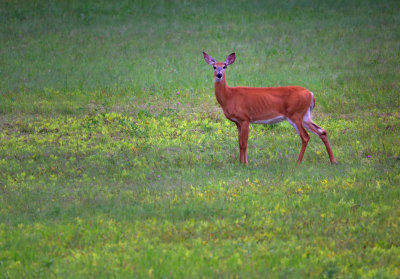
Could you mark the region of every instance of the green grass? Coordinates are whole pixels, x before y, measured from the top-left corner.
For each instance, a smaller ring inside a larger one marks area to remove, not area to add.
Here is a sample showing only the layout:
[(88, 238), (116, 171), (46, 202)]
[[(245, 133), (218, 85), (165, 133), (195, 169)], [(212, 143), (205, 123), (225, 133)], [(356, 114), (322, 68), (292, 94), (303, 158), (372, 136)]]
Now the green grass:
[[(398, 278), (400, 274), (400, 137), (399, 91), (400, 7), (398, 1), (216, 1), (20, 1), (0, 1), (0, 278), (289, 278)], [(330, 165), (323, 143), (313, 134), (301, 165), (295, 164), (300, 148), (300, 140), (289, 123), (267, 126), (250, 126), (248, 166), (239, 165), (236, 127), (223, 116), (213, 94), (212, 71), (202, 58), (203, 49), (220, 61), (235, 50), (238, 59), (227, 71), (228, 84), (259, 86), (301, 85), (313, 91), (317, 100), (313, 120), (327, 130), (338, 165)]]

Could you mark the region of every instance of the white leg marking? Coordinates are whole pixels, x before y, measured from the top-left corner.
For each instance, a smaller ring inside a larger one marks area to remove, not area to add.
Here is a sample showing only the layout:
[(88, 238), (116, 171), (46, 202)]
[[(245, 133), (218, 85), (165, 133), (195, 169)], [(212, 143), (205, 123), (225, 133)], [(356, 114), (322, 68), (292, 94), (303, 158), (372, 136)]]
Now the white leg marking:
[[(311, 117), (311, 109), (309, 109), (303, 118), (303, 125), (306, 129), (315, 134), (319, 136), (325, 131), (317, 126), (318, 125), (313, 124)], [(311, 128), (309, 127), (313, 127), (313, 129)], [(314, 130), (317, 129), (317, 131)], [(319, 128), (316, 128), (317, 127)]]
[(311, 109), (309, 108), (303, 118), (303, 123), (306, 122), (304, 123), (312, 122), (311, 117)]
[(319, 134), (312, 129), (310, 127), (309, 122), (312, 126), (311, 111), (311, 106), (307, 111), (303, 118), (303, 126), (309, 131), (317, 135)]
[(293, 126), (296, 131), (299, 136), (300, 134), (296, 124), (293, 122), (288, 118), (287, 117), (288, 122)]

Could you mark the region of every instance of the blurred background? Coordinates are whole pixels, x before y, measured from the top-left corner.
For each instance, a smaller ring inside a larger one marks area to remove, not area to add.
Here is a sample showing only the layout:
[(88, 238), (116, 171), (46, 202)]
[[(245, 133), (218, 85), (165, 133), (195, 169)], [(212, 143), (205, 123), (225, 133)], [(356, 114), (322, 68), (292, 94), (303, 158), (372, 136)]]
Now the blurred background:
[[(349, 113), (355, 110), (374, 109), (385, 110), (399, 106), (400, 3), (396, 1), (332, 1), (316, 1), (310, 0), (294, 1), (160, 1), (123, 0), (119, 1), (80, 1), (22, 0), (14, 1), (2, 0), (0, 4), (0, 91), (3, 101), (0, 112), (29, 111), (29, 107), (22, 105), (29, 100), (33, 103), (34, 97), (22, 100), (20, 94), (33, 95), (51, 102), (54, 94), (45, 93), (44, 88), (59, 91), (58, 101), (66, 98), (73, 103), (68, 106), (87, 104), (95, 99), (112, 99), (114, 103), (138, 102), (151, 96), (159, 98), (168, 98), (179, 91), (183, 100), (190, 95), (190, 102), (207, 102), (214, 98), (212, 72), (210, 68), (203, 60), (201, 52), (205, 51), (218, 60), (224, 60), (229, 53), (236, 52), (237, 60), (227, 73), (228, 85), (274, 86), (297, 85), (307, 87), (316, 94), (318, 104), (327, 112)], [(86, 99), (82, 94), (93, 95)]]

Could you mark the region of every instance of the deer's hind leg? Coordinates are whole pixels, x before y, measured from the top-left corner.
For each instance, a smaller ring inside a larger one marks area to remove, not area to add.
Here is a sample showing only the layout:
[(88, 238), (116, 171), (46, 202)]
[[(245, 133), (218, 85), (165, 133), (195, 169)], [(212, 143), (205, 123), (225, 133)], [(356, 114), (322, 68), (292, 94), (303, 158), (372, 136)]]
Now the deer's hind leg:
[(297, 163), (300, 164), (303, 158), (307, 145), (309, 141), (310, 137), (306, 130), (304, 128), (302, 124), (303, 123), (299, 123), (298, 125), (297, 123), (297, 129), (298, 127), (300, 137), (302, 141), (302, 145), (301, 150), (299, 156), (297, 160)]
[(311, 118), (310, 111), (308, 111), (306, 115), (305, 115), (303, 119), (303, 123), (304, 127), (314, 134), (318, 135), (325, 145), (330, 161), (333, 165), (337, 163), (333, 155), (332, 149), (331, 149), (326, 130), (325, 130), (313, 122)]
[(289, 123), (294, 127), (297, 133), (300, 137), (302, 142), (302, 145), (300, 153), (297, 160), (297, 163), (300, 164), (302, 160), (310, 137), (306, 130), (304, 129), (303, 124), (301, 121), (302, 120), (296, 121), (291, 120), (288, 118)]

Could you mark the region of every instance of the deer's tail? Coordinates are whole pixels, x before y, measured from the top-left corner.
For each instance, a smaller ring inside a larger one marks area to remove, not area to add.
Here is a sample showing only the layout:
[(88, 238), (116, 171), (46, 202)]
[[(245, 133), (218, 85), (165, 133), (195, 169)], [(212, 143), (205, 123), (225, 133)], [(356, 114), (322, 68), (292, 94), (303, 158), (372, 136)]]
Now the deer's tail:
[(310, 112), (315, 106), (315, 99), (314, 94), (310, 91), (312, 98), (310, 106)]

